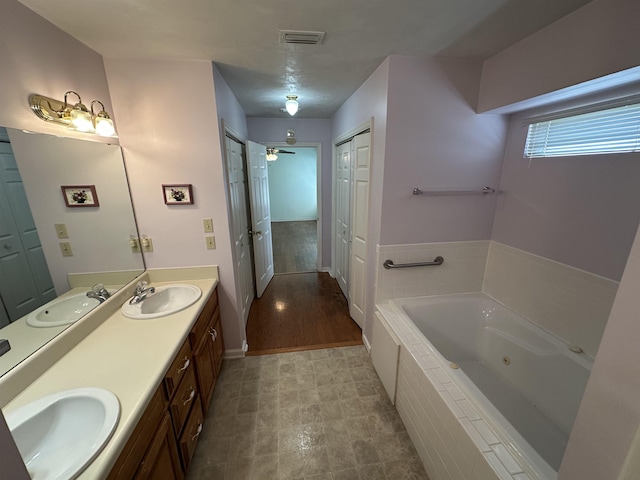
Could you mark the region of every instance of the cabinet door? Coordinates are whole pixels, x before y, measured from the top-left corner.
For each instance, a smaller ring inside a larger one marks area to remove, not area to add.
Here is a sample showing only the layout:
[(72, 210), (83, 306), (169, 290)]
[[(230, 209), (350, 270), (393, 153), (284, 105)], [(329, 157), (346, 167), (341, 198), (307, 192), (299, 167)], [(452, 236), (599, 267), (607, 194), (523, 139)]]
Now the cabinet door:
[(139, 470), (135, 476), (135, 480), (183, 480), (184, 476), (180, 463), (175, 438), (171, 426), (170, 414), (166, 413), (146, 453)]
[(224, 345), (222, 329), (221, 323), (221, 319), (219, 313), (214, 319), (214, 325), (210, 332), (213, 342), (213, 351), (215, 368), (215, 372), (216, 376), (218, 375), (222, 364), (224, 353)]
[(194, 354), (194, 359), (199, 388), (201, 396), (202, 409), (205, 414), (207, 412), (213, 393), (216, 377), (215, 362), (213, 350), (213, 343), (209, 334), (205, 334), (202, 338)]

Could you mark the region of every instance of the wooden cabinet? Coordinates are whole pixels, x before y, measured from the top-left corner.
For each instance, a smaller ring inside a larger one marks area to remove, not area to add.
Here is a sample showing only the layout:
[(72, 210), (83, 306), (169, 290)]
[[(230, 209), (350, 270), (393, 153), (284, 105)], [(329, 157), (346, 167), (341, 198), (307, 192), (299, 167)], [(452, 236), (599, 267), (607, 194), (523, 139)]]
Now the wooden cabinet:
[(188, 469), (198, 440), (204, 424), (204, 417), (211, 400), (224, 355), (224, 347), (218, 301), (217, 290), (214, 290), (176, 356), (126, 445), (107, 478), (113, 480), (149, 479), (154, 480), (183, 480)]

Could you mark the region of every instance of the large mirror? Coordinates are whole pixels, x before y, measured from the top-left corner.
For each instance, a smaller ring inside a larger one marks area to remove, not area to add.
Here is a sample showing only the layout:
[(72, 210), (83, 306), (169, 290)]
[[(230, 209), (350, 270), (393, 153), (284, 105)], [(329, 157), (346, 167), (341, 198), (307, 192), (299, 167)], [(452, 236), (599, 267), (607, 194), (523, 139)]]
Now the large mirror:
[(0, 339), (8, 339), (11, 349), (0, 357), (0, 375), (4, 374), (104, 300), (108, 295), (87, 297), (86, 293), (96, 284), (103, 284), (108, 293), (113, 293), (145, 271), (143, 259), (134, 241), (138, 236), (122, 153), (119, 146), (83, 140), (31, 133), (0, 127)]

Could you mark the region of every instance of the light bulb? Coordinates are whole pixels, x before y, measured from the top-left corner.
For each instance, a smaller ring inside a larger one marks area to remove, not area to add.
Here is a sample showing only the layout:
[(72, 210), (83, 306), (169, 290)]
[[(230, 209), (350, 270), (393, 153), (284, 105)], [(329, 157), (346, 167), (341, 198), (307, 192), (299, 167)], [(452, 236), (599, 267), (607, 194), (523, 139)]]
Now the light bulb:
[(292, 116), (293, 116), (297, 113), (299, 105), (297, 99), (298, 97), (295, 95), (289, 95), (287, 96), (287, 100), (285, 103), (285, 107), (288, 113)]
[(98, 115), (95, 119), (95, 127), (96, 133), (100, 135), (109, 137), (114, 136), (115, 132), (113, 121), (109, 118), (102, 117)]
[(78, 131), (83, 132), (89, 132), (93, 131), (93, 126), (92, 122), (91, 115), (84, 105), (78, 102), (71, 111), (70, 114), (72, 128)]

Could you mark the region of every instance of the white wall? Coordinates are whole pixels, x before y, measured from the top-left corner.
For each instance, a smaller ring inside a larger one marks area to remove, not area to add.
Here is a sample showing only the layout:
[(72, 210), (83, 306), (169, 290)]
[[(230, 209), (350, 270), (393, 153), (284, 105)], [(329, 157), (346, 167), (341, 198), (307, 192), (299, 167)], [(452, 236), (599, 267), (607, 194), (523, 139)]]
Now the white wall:
[(315, 148), (295, 148), (287, 147), (283, 150), (295, 152), (295, 154), (278, 154), (278, 160), (268, 162), (268, 175), (271, 218), (272, 222), (304, 221), (317, 220), (317, 157)]
[(480, 63), (462, 60), (391, 56), (390, 63), (386, 156), (384, 169), (381, 245), (480, 240), (486, 240), (490, 238), (497, 196), (414, 196), (411, 191), (416, 187), (426, 190), (439, 187), (470, 188), (487, 185), (496, 187), (499, 181), (507, 128), (506, 118), (496, 115), (477, 115), (474, 110), (480, 77)]
[[(236, 296), (218, 119), (216, 112), (213, 65), (209, 62), (156, 60), (104, 59), (115, 111), (119, 121), (119, 132), (130, 182), (140, 233), (152, 238), (155, 252), (144, 255), (147, 268), (218, 265), (220, 276), (219, 290), (225, 340), (228, 349), (240, 349), (246, 335), (240, 327), (236, 306)], [(161, 184), (193, 184), (194, 205), (168, 206), (164, 204)], [(207, 251), (202, 223), (202, 218), (212, 218), (217, 249)]]
[(323, 217), (322, 228), (322, 263), (321, 268), (328, 268), (332, 265), (331, 256), (331, 217), (332, 197), (331, 193), (332, 179), (331, 119), (311, 119), (290, 117), (288, 118), (247, 118), (250, 140), (260, 143), (284, 143), (286, 139), (286, 131), (292, 128), (295, 132), (295, 137), (299, 144), (306, 143), (320, 143), (322, 152), (321, 165), (322, 203), (321, 207)]
[(637, 47), (640, 4), (637, 0), (596, 0), (484, 61), (478, 111), (483, 112), (523, 101), (629, 69), (640, 65), (640, 51)]

